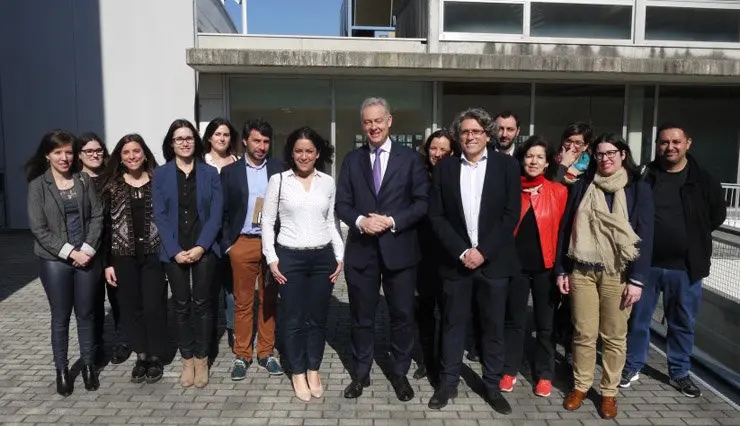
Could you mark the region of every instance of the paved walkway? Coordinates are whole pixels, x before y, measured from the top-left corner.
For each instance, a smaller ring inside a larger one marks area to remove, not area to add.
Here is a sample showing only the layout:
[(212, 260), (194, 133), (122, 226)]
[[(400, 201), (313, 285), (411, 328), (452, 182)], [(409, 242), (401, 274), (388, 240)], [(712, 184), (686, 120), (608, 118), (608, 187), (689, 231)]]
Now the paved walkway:
[[(290, 382), (286, 377), (271, 378), (253, 366), (246, 380), (236, 383), (228, 379), (231, 358), (225, 339), (220, 341), (220, 352), (213, 365), (210, 385), (203, 389), (182, 389), (178, 383), (179, 356), (166, 369), (165, 379), (154, 385), (130, 383), (128, 379), (133, 359), (121, 365), (107, 365), (101, 374), (101, 389), (96, 392), (86, 392), (78, 376), (74, 394), (66, 399), (56, 394), (49, 334), (49, 309), (40, 284), (36, 277), (36, 261), (31, 252), (31, 243), (28, 234), (0, 234), (0, 424), (140, 424), (269, 425), (422, 425), (427, 426), (476, 425), (580, 425), (603, 424), (638, 425), (740, 425), (740, 413), (719, 396), (708, 390), (701, 399), (687, 399), (665, 383), (665, 360), (655, 353), (651, 354), (650, 365), (656, 368), (633, 389), (627, 390), (619, 400), (620, 415), (614, 422), (599, 420), (594, 399), (574, 414), (561, 408), (563, 394), (567, 389), (567, 380), (557, 380), (551, 398), (540, 398), (533, 395), (529, 373), (521, 376), (515, 391), (508, 397), (515, 411), (509, 416), (496, 415), (480, 396), (480, 364), (470, 364), (460, 388), (460, 396), (441, 411), (430, 410), (425, 406), (434, 391), (428, 382), (411, 380), (416, 392), (416, 398), (406, 403), (399, 402), (378, 366), (374, 367), (372, 374), (373, 384), (359, 400), (345, 400), (340, 394), (350, 379), (344, 366), (349, 362), (349, 313), (345, 285), (337, 284), (330, 312), (328, 341), (322, 372), (327, 391), (324, 400), (301, 403), (293, 397)], [(387, 323), (378, 326), (376, 354), (382, 354), (388, 348)], [(77, 359), (76, 337), (69, 345), (72, 362)], [(566, 377), (565, 369), (559, 361), (558, 372), (560, 378)], [(387, 311), (381, 306), (379, 317), (387, 318)], [(379, 363), (383, 365), (386, 357), (378, 356)]]

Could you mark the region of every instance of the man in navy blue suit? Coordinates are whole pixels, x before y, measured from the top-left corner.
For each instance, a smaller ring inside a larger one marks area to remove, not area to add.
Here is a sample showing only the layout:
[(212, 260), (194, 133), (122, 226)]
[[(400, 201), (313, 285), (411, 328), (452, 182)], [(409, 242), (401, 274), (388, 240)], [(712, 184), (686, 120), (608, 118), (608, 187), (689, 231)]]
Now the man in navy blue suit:
[(421, 156), (413, 150), (391, 141), (388, 134), (393, 120), (387, 100), (380, 98), (367, 98), (361, 106), (362, 126), (369, 143), (349, 153), (344, 159), (337, 186), (336, 211), (338, 217), (349, 226), (345, 252), (345, 276), (347, 281), (352, 325), (351, 331), (354, 365), (353, 380), (343, 393), (346, 398), (357, 398), (370, 383), (369, 375), (373, 360), (375, 316), (381, 282), (390, 313), (391, 331), (391, 382), (399, 400), (408, 401), (415, 395), (406, 377), (410, 365), (414, 339), (414, 297), (417, 265), (421, 257), (415, 227), (427, 212), (428, 202), (428, 181)]

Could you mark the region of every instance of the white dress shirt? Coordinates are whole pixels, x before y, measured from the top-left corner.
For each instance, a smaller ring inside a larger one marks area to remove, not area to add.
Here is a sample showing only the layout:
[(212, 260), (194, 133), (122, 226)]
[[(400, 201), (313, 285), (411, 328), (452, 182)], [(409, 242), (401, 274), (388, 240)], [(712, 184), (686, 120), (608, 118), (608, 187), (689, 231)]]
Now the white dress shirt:
[[(334, 179), (325, 173), (315, 171), (308, 192), (292, 170), (271, 176), (268, 184), (262, 214), (262, 248), (268, 265), (279, 260), (275, 250), (274, 225), (278, 216), (278, 194), (280, 194), (279, 209), (280, 226), (277, 243), (285, 247), (298, 249), (317, 248), (331, 243), (337, 260), (342, 262), (344, 247), (334, 212), (336, 189)], [(280, 189), (282, 175), (282, 191)]]
[[(381, 145), (382, 152), (380, 153), (381, 169), (381, 183), (382, 183), (387, 167), (392, 146), (392, 142), (390, 138), (388, 138), (383, 145)], [(378, 155), (377, 150), (370, 145), (370, 162), (371, 170), (373, 168)], [(364, 215), (360, 215), (356, 220), (355, 224), (358, 229), (363, 232), (360, 226), (360, 221), (366, 217)], [(391, 216), (392, 225), (391, 232), (395, 232), (395, 222)]]
[(463, 153), (461, 159), (460, 183), (461, 197), (467, 232), (473, 248), (478, 246), (478, 236), (479, 218), (482, 193), (487, 167), (487, 154), (484, 154), (482, 158), (475, 164), (470, 163)]

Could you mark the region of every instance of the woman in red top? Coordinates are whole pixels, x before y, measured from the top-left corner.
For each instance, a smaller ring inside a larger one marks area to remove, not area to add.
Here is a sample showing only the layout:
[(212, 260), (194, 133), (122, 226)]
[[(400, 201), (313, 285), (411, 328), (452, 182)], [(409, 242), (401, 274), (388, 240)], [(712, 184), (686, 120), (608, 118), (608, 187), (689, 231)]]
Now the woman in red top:
[(567, 189), (561, 184), (552, 182), (545, 177), (550, 175), (551, 165), (555, 165), (553, 148), (540, 136), (532, 136), (521, 146), (516, 155), (522, 167), (522, 197), (520, 220), (515, 232), (516, 244), (521, 266), (521, 273), (513, 278), (509, 286), (505, 327), (505, 362), (500, 386), (502, 391), (511, 392), (516, 382), (516, 376), (522, 360), (529, 294), (531, 288), (536, 328), (535, 375), (537, 382), (535, 393), (545, 398), (551, 394), (554, 365), (554, 345), (552, 339), (554, 312), (559, 297), (552, 272), (555, 260), (559, 226), (567, 201)]

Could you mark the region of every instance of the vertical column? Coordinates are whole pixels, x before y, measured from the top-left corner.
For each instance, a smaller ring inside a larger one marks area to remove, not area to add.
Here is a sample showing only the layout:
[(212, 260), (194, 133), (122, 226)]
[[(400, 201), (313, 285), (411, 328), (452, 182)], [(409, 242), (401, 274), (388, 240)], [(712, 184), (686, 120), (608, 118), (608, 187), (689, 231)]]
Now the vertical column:
[(632, 152), (635, 162), (639, 164), (642, 162), (643, 124), (644, 86), (628, 85), (625, 90), (625, 120), (624, 127), (626, 130), (626, 140)]
[(228, 89), (224, 83), (225, 76), (222, 74), (199, 73), (198, 88), (198, 127), (201, 134), (205, 131), (205, 128), (210, 121), (218, 117), (227, 117), (228, 113), (225, 108), (226, 92)]
[(441, 24), (443, 0), (420, 0), (423, 1), (427, 1), (427, 14), (428, 18), (427, 31), (427, 53), (439, 53), (439, 42), (442, 30)]
[[(331, 80), (331, 112), (330, 135), (330, 140), (331, 144), (335, 147), (335, 152), (337, 152), (337, 139), (336, 134), (337, 130), (336, 125), (336, 99), (335, 80)], [(338, 176), (336, 171), (337, 163), (337, 158), (335, 157), (331, 164), (331, 173), (332, 177), (336, 180)]]

